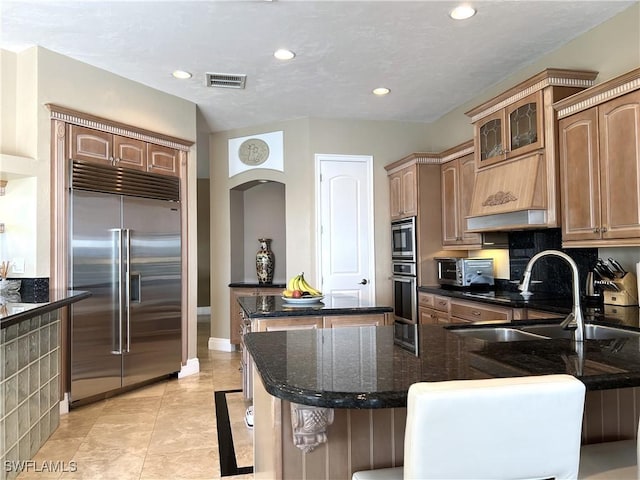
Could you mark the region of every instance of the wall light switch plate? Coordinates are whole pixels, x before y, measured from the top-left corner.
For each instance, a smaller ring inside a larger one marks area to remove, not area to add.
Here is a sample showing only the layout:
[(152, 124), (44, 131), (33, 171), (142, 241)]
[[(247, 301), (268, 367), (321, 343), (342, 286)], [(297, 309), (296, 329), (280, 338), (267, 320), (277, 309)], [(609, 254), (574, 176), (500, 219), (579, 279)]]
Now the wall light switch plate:
[(17, 274), (20, 273), (24, 273), (25, 271), (25, 262), (24, 258), (14, 258), (11, 263), (12, 271), (12, 272)]

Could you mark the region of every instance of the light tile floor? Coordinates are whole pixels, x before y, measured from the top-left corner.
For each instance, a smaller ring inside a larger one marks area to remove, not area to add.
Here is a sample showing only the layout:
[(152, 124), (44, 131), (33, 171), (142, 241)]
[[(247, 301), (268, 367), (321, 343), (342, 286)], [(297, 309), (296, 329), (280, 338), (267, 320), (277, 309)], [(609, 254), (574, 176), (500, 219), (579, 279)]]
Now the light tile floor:
[[(68, 414), (62, 416), (59, 427), (33, 458), (38, 471), (47, 462), (59, 462), (70, 470), (72, 460), (78, 468), (75, 472), (59, 472), (25, 471), (17, 478), (22, 479), (149, 479), (220, 479), (220, 470), (214, 399), (214, 391), (241, 389), (240, 356), (238, 352), (228, 353), (208, 350), (209, 325), (208, 318), (199, 317), (198, 326), (198, 353), (200, 373), (185, 378), (165, 380), (112, 398), (74, 409)], [(238, 466), (251, 466), (253, 461), (252, 442), (252, 431), (245, 427), (243, 414), (247, 405), (239, 394), (227, 395)], [(225, 477), (235, 480), (253, 479), (253, 474)]]

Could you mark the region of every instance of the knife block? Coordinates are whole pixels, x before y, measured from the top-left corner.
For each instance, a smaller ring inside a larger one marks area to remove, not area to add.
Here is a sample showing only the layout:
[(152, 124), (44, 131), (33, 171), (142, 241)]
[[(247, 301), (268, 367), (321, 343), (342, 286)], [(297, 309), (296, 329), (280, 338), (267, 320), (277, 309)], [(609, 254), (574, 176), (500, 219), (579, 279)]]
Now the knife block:
[(638, 294), (636, 277), (633, 273), (629, 272), (621, 278), (614, 280), (614, 282), (618, 287), (620, 291), (619, 292), (615, 292), (608, 290), (604, 290), (604, 304), (624, 306), (638, 305)]

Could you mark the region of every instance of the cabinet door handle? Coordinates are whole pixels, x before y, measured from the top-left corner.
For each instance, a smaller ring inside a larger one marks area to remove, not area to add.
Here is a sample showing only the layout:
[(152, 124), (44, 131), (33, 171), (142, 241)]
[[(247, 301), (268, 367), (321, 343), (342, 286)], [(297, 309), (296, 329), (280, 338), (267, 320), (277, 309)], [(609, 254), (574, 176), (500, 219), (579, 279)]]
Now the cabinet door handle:
[(594, 228), (593, 233), (599, 233), (600, 231), (600, 229), (598, 228)]
[(481, 312), (477, 311), (472, 311), (472, 314), (475, 316), (480, 316), (481, 314)]
[(606, 233), (607, 231), (607, 227), (602, 227), (601, 231), (603, 232), (601, 233)]

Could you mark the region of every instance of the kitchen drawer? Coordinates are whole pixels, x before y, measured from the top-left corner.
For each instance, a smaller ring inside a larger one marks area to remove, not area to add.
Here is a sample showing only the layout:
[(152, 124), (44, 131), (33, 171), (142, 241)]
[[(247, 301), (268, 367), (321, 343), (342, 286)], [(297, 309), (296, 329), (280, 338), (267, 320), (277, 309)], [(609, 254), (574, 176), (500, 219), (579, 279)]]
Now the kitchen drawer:
[(418, 304), (420, 307), (424, 307), (433, 308), (435, 303), (435, 297), (433, 294), (429, 294), (422, 292), (418, 292)]
[(447, 297), (440, 296), (436, 295), (434, 295), (434, 303), (433, 308), (445, 312), (450, 312), (450, 299)]
[(512, 318), (512, 309), (504, 308), (486, 304), (479, 304), (475, 302), (461, 302), (456, 300), (451, 302), (450, 312), (451, 316), (466, 320), (475, 321), (504, 320), (510, 321)]
[(368, 315), (336, 315), (323, 317), (323, 322), (324, 328), (338, 328), (343, 327), (366, 326), (381, 326), (385, 325), (385, 314), (370, 314)]
[(258, 332), (291, 330), (310, 329), (323, 328), (323, 318), (319, 316), (300, 316), (298, 317), (285, 317), (263, 318), (253, 320), (252, 331)]

